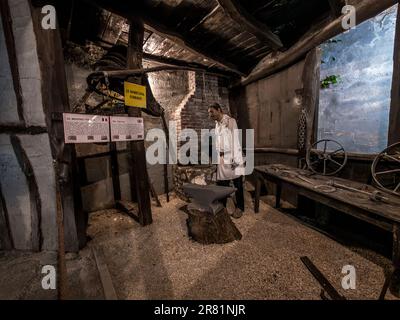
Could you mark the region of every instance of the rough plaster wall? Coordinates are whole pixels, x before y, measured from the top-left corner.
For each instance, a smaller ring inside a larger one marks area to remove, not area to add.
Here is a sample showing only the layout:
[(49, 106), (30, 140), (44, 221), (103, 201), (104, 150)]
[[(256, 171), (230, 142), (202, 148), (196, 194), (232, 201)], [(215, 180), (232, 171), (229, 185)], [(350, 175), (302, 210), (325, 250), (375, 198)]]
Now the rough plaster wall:
[[(171, 119), (172, 114), (177, 108), (185, 98), (189, 90), (189, 85), (188, 80), (189, 76), (189, 72), (185, 71), (162, 71), (164, 72), (152, 73), (149, 74), (149, 82), (152, 89), (154, 95), (156, 99), (164, 109), (167, 120)], [(155, 65), (148, 64), (148, 68)]]
[(2, 134), (0, 140), (0, 174), (1, 178), (0, 182), (10, 223), (10, 227), (15, 249), (22, 250), (30, 250), (34, 249), (32, 235), (33, 225), (37, 223), (40, 215), (40, 229), (43, 241), (42, 246), (42, 250), (57, 250), (56, 205), (55, 182), (55, 175), (53, 169), (50, 146), (47, 134), (35, 135), (17, 135), (21, 143), (21, 146), (26, 155), (32, 169), (38, 190), (39, 199), (41, 204), (39, 213), (37, 207), (32, 205), (32, 201), (31, 197), (35, 197), (35, 194), (31, 194), (27, 179), (18, 161), (14, 150), (11, 144), (9, 135)]
[[(25, 154), (27, 158), (18, 160), (17, 155), (11, 143), (10, 134), (1, 134), (0, 139), (0, 183), (10, 224), (10, 229), (15, 249), (22, 250), (36, 250), (38, 242), (36, 228), (40, 227), (43, 243), (42, 250), (57, 250), (57, 243), (55, 181), (52, 159), (48, 135), (44, 134), (36, 135), (20, 134), (16, 136), (20, 144), (21, 152)], [(23, 99), (22, 104), (24, 118), (26, 127), (32, 125), (46, 127), (42, 100), (40, 71), (35, 36), (33, 28), (29, 2), (25, 0), (9, 0), (12, 23), (12, 27)], [(0, 99), (0, 123), (9, 125), (22, 124), (18, 122), (17, 105), (7, 51), (1, 24), (0, 39), (0, 84), (1, 88)], [(29, 184), (26, 175), (30, 173), (31, 167), (33, 176)], [(29, 167), (23, 169), (21, 165)], [(40, 226), (36, 226), (40, 220)], [(36, 203), (40, 203), (39, 208)]]
[(41, 226), (40, 226), (43, 238), (42, 249), (45, 250), (57, 250), (58, 239), (57, 241), (56, 206), (56, 198), (55, 175), (48, 136), (47, 134), (43, 134), (39, 135), (18, 135), (19, 138), (32, 166), (38, 187), (41, 203)]
[(18, 250), (32, 250), (32, 223), (30, 193), (26, 178), (19, 164), (15, 154), (8, 135), (2, 134), (0, 136), (0, 174), (1, 178), (0, 182), (2, 191), (7, 209), (12, 237), (13, 238), (14, 248)]
[(255, 147), (297, 148), (297, 126), (300, 109), (296, 99), (296, 90), (303, 87), (301, 79), (304, 65), (303, 61), (279, 73), (246, 86), (244, 94), (244, 106), (240, 106), (247, 109), (247, 115), (243, 116), (247, 118), (247, 127), (242, 128), (255, 129)]
[(19, 120), (17, 108), (17, 102), (14, 89), (12, 76), (10, 66), (8, 62), (9, 60), (4, 34), (3, 26), (0, 15), (0, 82), (0, 123), (3, 124), (18, 124)]
[(41, 80), (39, 63), (37, 54), (36, 39), (34, 32), (30, 8), (29, 4), (27, 0), (9, 0), (10, 11), (13, 23), (13, 28), (20, 80), (22, 92), (24, 111), (24, 118), (27, 125), (32, 125), (45, 126), (45, 117), (43, 109), (41, 90)]
[(386, 147), (387, 143), (391, 88), (393, 69), (393, 61), (394, 39), (396, 19), (396, 6), (363, 23), (354, 30), (341, 34), (323, 45), (323, 62), (321, 66), (321, 80), (332, 75), (340, 75), (340, 81), (338, 85), (332, 85), (327, 89), (321, 89), (320, 97), (318, 138), (327, 138), (336, 140), (342, 143), (347, 151), (365, 153), (378, 153)]

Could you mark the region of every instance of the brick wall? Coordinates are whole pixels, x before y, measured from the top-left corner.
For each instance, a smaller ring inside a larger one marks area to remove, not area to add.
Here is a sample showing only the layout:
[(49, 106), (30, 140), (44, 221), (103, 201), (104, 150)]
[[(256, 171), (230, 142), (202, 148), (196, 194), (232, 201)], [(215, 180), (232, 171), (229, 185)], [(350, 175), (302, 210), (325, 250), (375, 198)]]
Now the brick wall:
[(197, 133), (200, 134), (201, 129), (211, 129), (215, 127), (215, 123), (208, 118), (208, 106), (216, 102), (223, 106), (224, 112), (229, 113), (229, 108), (228, 89), (222, 86), (221, 81), (218, 77), (211, 75), (200, 73), (195, 73), (195, 90), (182, 109), (180, 113), (181, 129), (189, 128), (196, 130)]
[[(167, 122), (171, 121), (175, 121), (177, 128), (177, 133), (178, 137), (183, 129), (194, 129), (200, 135), (201, 129), (212, 129), (215, 125), (208, 117), (208, 106), (216, 102), (220, 103), (223, 107), (225, 112), (229, 111), (228, 89), (216, 76), (190, 71), (166, 71), (152, 74), (149, 74), (149, 81), (154, 95), (157, 100), (165, 110), (166, 118)], [(164, 188), (163, 175), (164, 169), (162, 165), (148, 165), (148, 171), (155, 188), (158, 193), (163, 193)], [(161, 128), (162, 125), (159, 119), (148, 116), (145, 116), (145, 127), (146, 131), (152, 128)], [(169, 165), (169, 186), (173, 187), (172, 173)]]

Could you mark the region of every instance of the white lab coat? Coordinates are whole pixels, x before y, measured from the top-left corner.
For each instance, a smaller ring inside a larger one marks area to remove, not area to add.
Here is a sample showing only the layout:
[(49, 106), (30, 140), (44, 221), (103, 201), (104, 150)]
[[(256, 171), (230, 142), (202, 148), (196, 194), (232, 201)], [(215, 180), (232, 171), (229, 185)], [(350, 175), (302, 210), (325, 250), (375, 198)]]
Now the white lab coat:
[[(219, 156), (219, 163), (217, 167), (217, 180), (232, 180), (244, 175), (244, 164), (243, 157), (236, 120), (225, 114), (220, 122), (216, 121), (215, 131), (216, 139), (216, 149), (218, 153), (224, 152), (224, 156)], [(235, 168), (231, 167), (235, 164)]]

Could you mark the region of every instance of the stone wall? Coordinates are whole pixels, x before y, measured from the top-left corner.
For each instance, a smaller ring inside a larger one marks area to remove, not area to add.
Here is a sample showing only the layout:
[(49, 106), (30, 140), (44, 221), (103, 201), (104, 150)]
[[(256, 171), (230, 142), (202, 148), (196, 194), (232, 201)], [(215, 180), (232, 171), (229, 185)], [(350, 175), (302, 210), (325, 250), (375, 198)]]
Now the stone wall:
[(202, 185), (208, 185), (216, 183), (216, 167), (212, 165), (200, 165), (196, 166), (174, 166), (174, 181), (175, 191), (178, 197), (185, 201), (189, 201), (188, 197), (183, 190), (183, 185), (187, 183), (197, 184)]

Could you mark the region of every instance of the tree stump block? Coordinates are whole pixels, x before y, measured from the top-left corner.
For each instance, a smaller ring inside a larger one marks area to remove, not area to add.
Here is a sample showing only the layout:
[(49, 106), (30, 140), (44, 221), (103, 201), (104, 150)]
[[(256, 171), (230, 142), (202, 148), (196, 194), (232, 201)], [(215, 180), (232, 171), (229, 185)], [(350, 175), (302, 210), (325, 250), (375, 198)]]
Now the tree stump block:
[(187, 223), (189, 235), (193, 240), (202, 244), (223, 244), (235, 241), (235, 240), (239, 240), (243, 237), (232, 221), (226, 209), (224, 209), (215, 214), (210, 212), (188, 209), (188, 216)]

